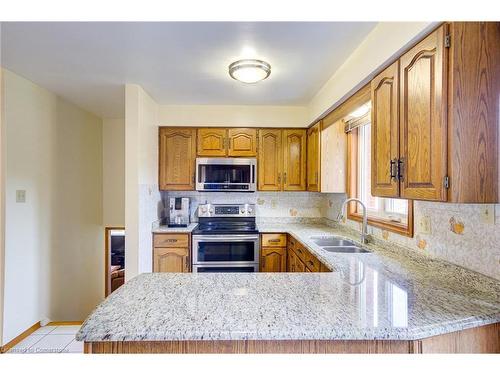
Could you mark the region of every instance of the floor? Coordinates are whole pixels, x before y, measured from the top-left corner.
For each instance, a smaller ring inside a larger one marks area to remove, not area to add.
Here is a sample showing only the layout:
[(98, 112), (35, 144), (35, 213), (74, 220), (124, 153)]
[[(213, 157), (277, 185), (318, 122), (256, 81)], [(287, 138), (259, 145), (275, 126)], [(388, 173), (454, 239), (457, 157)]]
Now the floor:
[(75, 335), (81, 326), (78, 325), (63, 325), (59, 326), (43, 326), (20, 342), (8, 351), (8, 353), (26, 354), (49, 353), (83, 353), (83, 342), (79, 342), (75, 340)]

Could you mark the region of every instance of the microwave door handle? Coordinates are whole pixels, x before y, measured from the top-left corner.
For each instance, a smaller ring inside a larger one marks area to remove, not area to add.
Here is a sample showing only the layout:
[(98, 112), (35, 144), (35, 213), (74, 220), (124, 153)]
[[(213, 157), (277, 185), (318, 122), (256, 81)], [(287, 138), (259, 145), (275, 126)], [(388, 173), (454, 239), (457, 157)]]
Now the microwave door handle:
[(252, 164), (252, 183), (255, 183), (255, 166), (256, 165)]

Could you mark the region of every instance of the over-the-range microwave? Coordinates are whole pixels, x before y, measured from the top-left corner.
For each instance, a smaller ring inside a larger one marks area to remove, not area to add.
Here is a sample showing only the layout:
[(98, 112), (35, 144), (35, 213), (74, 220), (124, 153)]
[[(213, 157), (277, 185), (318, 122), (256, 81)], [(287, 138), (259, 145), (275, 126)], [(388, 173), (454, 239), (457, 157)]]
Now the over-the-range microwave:
[(254, 192), (256, 189), (256, 182), (257, 164), (255, 158), (196, 158), (196, 190), (201, 191), (221, 191)]

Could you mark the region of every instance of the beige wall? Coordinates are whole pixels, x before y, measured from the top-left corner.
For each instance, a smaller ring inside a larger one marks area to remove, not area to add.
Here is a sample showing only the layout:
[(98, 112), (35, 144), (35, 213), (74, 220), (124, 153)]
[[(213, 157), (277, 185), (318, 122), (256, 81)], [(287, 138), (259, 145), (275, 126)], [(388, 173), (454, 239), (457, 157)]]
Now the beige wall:
[(294, 106), (271, 106), (203, 105), (159, 105), (159, 124), (165, 126), (231, 126), (254, 127), (304, 127), (307, 122), (307, 116), (308, 112), (306, 107)]
[[(104, 291), (102, 205), (102, 121), (97, 117), (63, 100), (52, 93), (11, 72), (4, 70), (4, 80), (6, 143), (5, 205), (7, 221), (5, 228), (5, 272), (3, 341), (7, 342), (39, 320), (83, 320), (103, 297)], [(26, 190), (26, 203), (16, 203), (16, 190)]]
[(127, 281), (140, 273), (152, 271), (152, 242), (151, 225), (161, 214), (162, 206), (158, 186), (158, 104), (138, 85), (127, 84), (125, 90), (125, 142), (126, 146), (125, 167), (125, 211), (126, 245), (125, 276)]
[(104, 119), (103, 122), (103, 215), (103, 225), (106, 227), (123, 227), (125, 224), (125, 119)]

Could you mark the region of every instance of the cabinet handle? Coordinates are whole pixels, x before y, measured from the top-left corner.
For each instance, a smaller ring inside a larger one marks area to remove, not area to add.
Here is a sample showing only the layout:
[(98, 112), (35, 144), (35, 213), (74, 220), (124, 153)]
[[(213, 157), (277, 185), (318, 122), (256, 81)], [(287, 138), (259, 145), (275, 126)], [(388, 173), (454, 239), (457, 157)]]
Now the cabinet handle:
[(285, 185), (287, 182), (287, 174), (288, 173), (284, 172), (283, 181)]
[(189, 269), (189, 257), (185, 257), (185, 271), (187, 272)]
[(398, 160), (395, 158), (391, 160), (390, 161), (390, 177), (391, 181), (393, 179), (397, 181), (398, 178), (397, 173), (397, 164)]
[(264, 257), (262, 257), (262, 268), (265, 268), (266, 258)]
[(230, 138), (227, 138), (228, 149), (231, 150), (231, 142)]
[(404, 181), (404, 158), (400, 158), (398, 161), (398, 166), (397, 179), (400, 181)]
[(279, 185), (281, 182), (281, 173), (278, 173), (278, 176), (277, 179)]

